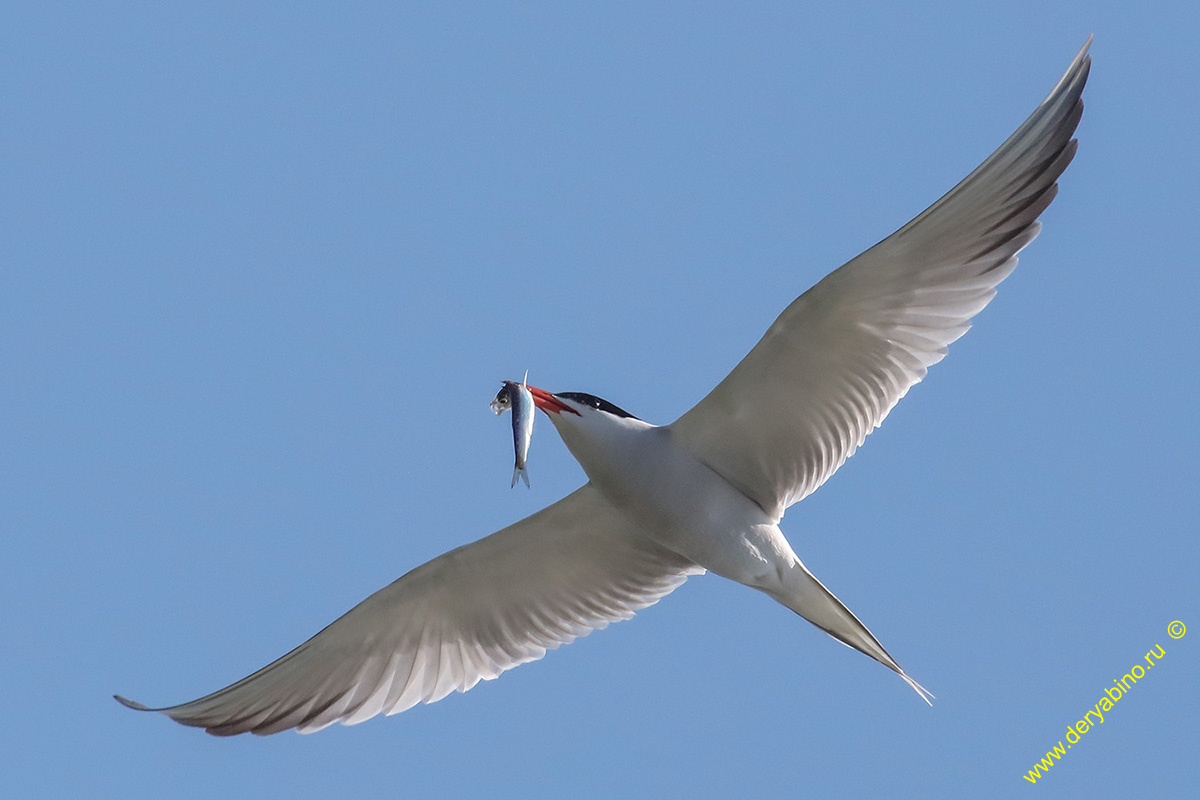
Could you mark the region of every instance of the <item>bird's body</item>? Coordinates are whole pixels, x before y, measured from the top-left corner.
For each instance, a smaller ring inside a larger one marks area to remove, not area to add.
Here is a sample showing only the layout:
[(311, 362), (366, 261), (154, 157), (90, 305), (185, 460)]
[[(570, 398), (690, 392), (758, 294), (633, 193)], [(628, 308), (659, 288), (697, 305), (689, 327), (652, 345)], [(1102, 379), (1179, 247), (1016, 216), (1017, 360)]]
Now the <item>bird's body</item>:
[(653, 425), (633, 418), (619, 418), (598, 412), (579, 416), (550, 411), (550, 415), (569, 450), (583, 468), (593, 486), (633, 521), (648, 538), (714, 573), (752, 586), (763, 570), (764, 558), (754, 553), (772, 537), (767, 531), (778, 529), (774, 521), (761, 508), (675, 441), (670, 428)]
[(805, 568), (778, 526), (786, 510), (826, 481), (982, 311), (1040, 229), (1037, 219), (1057, 194), (1057, 179), (1072, 159), (1090, 62), (1086, 43), (1054, 90), (1010, 138), (962, 182), (904, 227), (827, 276), (788, 306), (754, 348), (706, 398), (669, 426), (654, 426), (593, 395), (528, 388), (535, 405), (547, 414), (590, 481), (570, 496), (494, 534), (435, 558), (375, 593), (298, 648), (243, 680), (196, 701), (156, 710), (215, 734), (272, 733), (292, 727), (307, 733), (338, 721), (348, 724), (462, 691), (656, 602), (690, 577), (707, 571), (760, 590), (838, 639), (891, 668), (928, 701), (928, 693), (907, 675), (859, 620)]
[[(567, 446), (597, 490), (627, 517), (641, 535), (709, 572), (762, 591), (848, 645), (867, 654), (897, 672), (925, 698), (926, 693), (903, 670), (854, 615), (806, 570), (772, 515), (715, 471), (685, 445), (671, 426), (656, 426), (635, 418), (603, 413), (587, 413), (587, 406), (558, 398), (554, 398), (567, 408), (547, 411)], [(535, 400), (544, 410), (556, 407), (541, 390), (534, 389)]]

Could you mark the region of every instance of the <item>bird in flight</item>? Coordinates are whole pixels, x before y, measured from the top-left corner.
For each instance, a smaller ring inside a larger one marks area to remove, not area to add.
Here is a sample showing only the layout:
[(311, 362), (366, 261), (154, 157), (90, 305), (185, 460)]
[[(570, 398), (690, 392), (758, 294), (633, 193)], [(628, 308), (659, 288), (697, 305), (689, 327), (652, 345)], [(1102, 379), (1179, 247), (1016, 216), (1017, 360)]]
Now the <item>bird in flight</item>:
[(1083, 113), (1081, 97), (1090, 67), (1089, 38), (1051, 93), (1007, 140), (964, 180), (902, 228), (834, 271), (788, 305), (746, 357), (698, 404), (669, 426), (654, 426), (591, 394), (527, 388), (588, 476), (588, 483), (558, 502), (498, 532), (432, 559), (372, 595), (300, 646), (253, 674), (219, 691), (180, 705), (153, 709), (117, 696), (128, 707), (161, 712), (178, 722), (219, 735), (312, 732), (336, 722), (350, 725), (460, 692), (657, 602), (693, 575), (711, 572), (763, 592), (840, 641), (891, 668), (927, 702), (931, 695), (902, 669), (858, 618), (807, 570), (778, 527), (785, 510), (825, 483), (970, 324), (1017, 264), (1017, 254), (1041, 232), (1037, 219), (1058, 193), (1056, 181), (1076, 154), (1075, 130)]

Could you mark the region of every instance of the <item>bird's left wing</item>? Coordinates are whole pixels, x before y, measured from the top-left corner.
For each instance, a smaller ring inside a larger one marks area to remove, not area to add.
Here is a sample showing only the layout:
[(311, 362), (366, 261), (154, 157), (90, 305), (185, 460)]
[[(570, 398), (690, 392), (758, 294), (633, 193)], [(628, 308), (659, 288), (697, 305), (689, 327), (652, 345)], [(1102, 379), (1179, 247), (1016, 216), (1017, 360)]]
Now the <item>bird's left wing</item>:
[(794, 301), (777, 319), (759, 343), (708, 396), (669, 427), (679, 442), (778, 519), (788, 507), (816, 489), (847, 459), (906, 393), (969, 327), (971, 318), (991, 301), (997, 285), (1016, 267), (1017, 253), (1041, 231), (1037, 218), (1056, 196), (1058, 178), (1076, 153), (1073, 134), (1082, 114), (1081, 94), (1090, 68), (1089, 39), (1052, 92), (1006, 142), (952, 190), (900, 230), (836, 270)]
[[(221, 736), (249, 732), (265, 735), (291, 728), (310, 733), (338, 721), (351, 725), (379, 714), (400, 712), (420, 702), (431, 703), (456, 690), (461, 692), (586, 634), (652, 604), (702, 569), (645, 539), (589, 484), (549, 507), (490, 536), (447, 553), (415, 569), (374, 594), (293, 651), (250, 676), (220, 691), (181, 705), (157, 709), (177, 721)], [(143, 710), (145, 706), (117, 697), (126, 705)]]

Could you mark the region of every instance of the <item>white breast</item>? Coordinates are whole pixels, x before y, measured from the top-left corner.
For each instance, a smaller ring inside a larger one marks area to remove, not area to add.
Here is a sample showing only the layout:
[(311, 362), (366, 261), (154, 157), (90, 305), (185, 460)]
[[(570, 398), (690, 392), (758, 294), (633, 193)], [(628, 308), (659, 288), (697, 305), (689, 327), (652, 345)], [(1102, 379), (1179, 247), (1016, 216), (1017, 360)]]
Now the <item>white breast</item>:
[(777, 540), (791, 553), (771, 518), (758, 505), (681, 446), (668, 428), (651, 425), (640, 420), (596, 415), (596, 419), (568, 420), (557, 426), (564, 440), (595, 486), (649, 538), (713, 572), (744, 582), (782, 554), (764, 552), (775, 549)]

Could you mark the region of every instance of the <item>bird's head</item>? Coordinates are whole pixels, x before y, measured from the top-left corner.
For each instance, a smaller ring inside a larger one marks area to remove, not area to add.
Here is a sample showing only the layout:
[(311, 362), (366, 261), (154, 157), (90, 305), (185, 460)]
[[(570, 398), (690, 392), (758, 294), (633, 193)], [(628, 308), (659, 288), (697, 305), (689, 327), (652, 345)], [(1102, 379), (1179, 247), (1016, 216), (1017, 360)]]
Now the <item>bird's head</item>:
[(609, 401), (590, 394), (579, 392), (563, 392), (555, 394), (537, 387), (528, 386), (536, 406), (553, 418), (557, 415), (566, 413), (581, 418), (593, 414), (605, 415), (617, 419), (638, 419)]
[(607, 453), (630, 435), (651, 426), (615, 405), (594, 395), (578, 392), (551, 393), (537, 387), (529, 386), (535, 405), (548, 415), (570, 451), (586, 470), (598, 455)]

